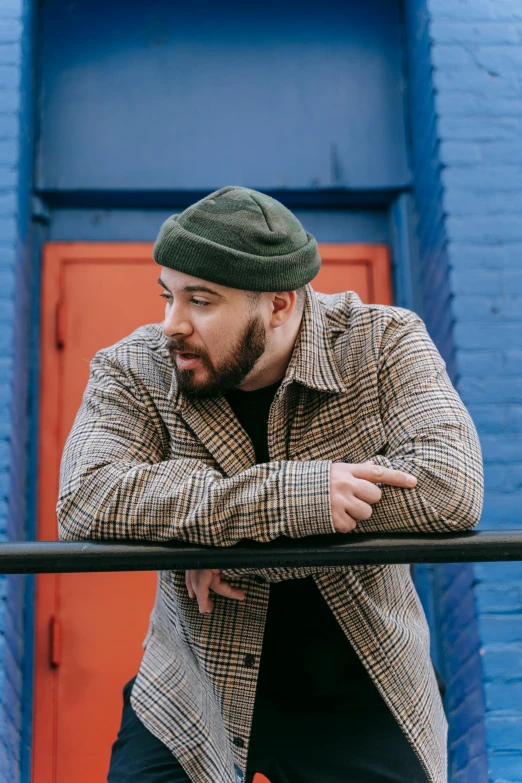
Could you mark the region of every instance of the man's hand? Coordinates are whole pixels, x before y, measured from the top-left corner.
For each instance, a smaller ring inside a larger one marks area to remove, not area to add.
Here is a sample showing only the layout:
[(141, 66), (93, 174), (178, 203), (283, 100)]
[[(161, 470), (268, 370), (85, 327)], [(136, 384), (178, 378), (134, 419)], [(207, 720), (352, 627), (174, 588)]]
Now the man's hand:
[(201, 569), (197, 570), (187, 570), (185, 575), (188, 594), (191, 599), (197, 598), (199, 609), (201, 613), (212, 613), (214, 604), (210, 596), (210, 591), (228, 598), (232, 598), (238, 600), (244, 600), (245, 596), (244, 592), (237, 588), (232, 587), (229, 583), (222, 580), (220, 570), (216, 569)]
[[(358, 521), (368, 519), (372, 513), (372, 505), (380, 500), (382, 492), (376, 483), (405, 488), (414, 488), (418, 480), (410, 474), (369, 463), (356, 464), (332, 463), (330, 482), (332, 519), (335, 531), (345, 533), (355, 530)], [(222, 596), (244, 601), (245, 595), (243, 591), (233, 587), (227, 582), (222, 580), (220, 570), (215, 569), (186, 570), (186, 585), (190, 599), (197, 598), (200, 613), (210, 613), (213, 609), (213, 602), (210, 596), (211, 591)]]
[(353, 531), (359, 520), (369, 519), (372, 513), (372, 505), (380, 500), (383, 491), (374, 484), (380, 483), (403, 488), (414, 488), (418, 480), (410, 474), (397, 470), (386, 468), (369, 462), (360, 464), (333, 463), (331, 467), (330, 482), (332, 519), (335, 530), (344, 533)]

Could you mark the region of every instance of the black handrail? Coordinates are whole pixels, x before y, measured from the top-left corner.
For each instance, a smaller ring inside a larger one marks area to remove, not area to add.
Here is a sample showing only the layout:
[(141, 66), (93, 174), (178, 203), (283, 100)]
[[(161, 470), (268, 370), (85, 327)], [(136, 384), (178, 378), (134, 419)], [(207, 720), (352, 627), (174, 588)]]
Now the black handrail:
[(522, 560), (522, 530), (491, 531), (491, 530), (446, 534), (334, 535), (292, 539), (280, 538), (268, 543), (245, 541), (230, 547), (202, 547), (179, 542), (157, 543), (130, 541), (14, 542), (0, 544), (0, 574), (57, 573), (117, 571), (180, 570), (191, 568), (248, 568), (357, 565), (417, 563), (510, 561)]

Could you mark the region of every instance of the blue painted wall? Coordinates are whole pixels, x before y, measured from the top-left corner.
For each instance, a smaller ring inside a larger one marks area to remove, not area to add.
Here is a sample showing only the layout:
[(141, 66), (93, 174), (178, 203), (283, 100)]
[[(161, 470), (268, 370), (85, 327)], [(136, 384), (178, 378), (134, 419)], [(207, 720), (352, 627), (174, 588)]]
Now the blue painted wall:
[[(57, 209), (52, 211), (50, 218), (48, 239), (61, 241), (155, 241), (160, 225), (167, 217), (174, 212), (183, 210), (184, 205), (164, 210), (151, 209), (147, 210), (123, 209), (96, 210), (76, 209)], [(340, 208), (304, 209), (288, 204), (304, 225), (320, 242), (389, 242), (390, 236), (388, 214), (387, 209), (360, 209)]]
[[(3, 0), (0, 6), (0, 335), (0, 536), (3, 541), (24, 538), (26, 531), (26, 499), (28, 416), (28, 334), (31, 283), (30, 200), (32, 173), (33, 118), (32, 113), (32, 10), (29, 0)], [(21, 740), (22, 720), (24, 649), (24, 604), (25, 582), (22, 577), (1, 577), (0, 582), (0, 766), (2, 781), (9, 783), (20, 780), (23, 755)]]
[(409, 181), (404, 139), (403, 90), (398, 1), (368, 0), (363, 3), (328, 0), (316, 4), (305, 0), (268, 0), (261, 4), (201, 0), (196, 4), (133, 0), (75, 1), (45, 0), (42, 18), (42, 53), (41, 134), (37, 181), (41, 190), (209, 190), (229, 183), (266, 189), (343, 187), (351, 189), (400, 187)]
[[(486, 498), (481, 527), (520, 527), (522, 484), (522, 351), (522, 274), (519, 263), (522, 246), (522, 86), (520, 79), (522, 22), (521, 5), (503, 0), (413, 0), (405, 5), (410, 22), (412, 122), (416, 196), (419, 209), (424, 292), (430, 329), (449, 361), (458, 388), (479, 429), (486, 466)], [(522, 568), (519, 564), (478, 564), (470, 567), (433, 569), (433, 577), (439, 588), (438, 600), (447, 624), (443, 638), (445, 659), (456, 682), (449, 706), (459, 718), (453, 726), (453, 761), (457, 780), (506, 782), (522, 782), (522, 602), (520, 597)], [(483, 767), (483, 741), (486, 745), (488, 772)], [(429, 96), (421, 88), (432, 79), (433, 87)], [(481, 710), (485, 710), (485, 734), (479, 723)], [(415, 72), (421, 89), (415, 90)], [(480, 666), (473, 648), (480, 651)], [(478, 685), (482, 671), (483, 689)]]

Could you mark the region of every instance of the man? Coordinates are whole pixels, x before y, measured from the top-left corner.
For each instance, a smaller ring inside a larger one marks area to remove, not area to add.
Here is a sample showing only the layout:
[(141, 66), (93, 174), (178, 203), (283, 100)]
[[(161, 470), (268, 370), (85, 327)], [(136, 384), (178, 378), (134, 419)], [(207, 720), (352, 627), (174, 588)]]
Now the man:
[[(398, 308), (363, 305), (353, 292), (334, 296), (317, 295), (308, 284), (321, 266), (316, 243), (292, 214), (277, 201), (250, 189), (225, 187), (163, 223), (153, 254), (161, 269), (159, 281), (166, 304), (163, 325), (148, 325), (95, 356), (83, 402), (63, 454), (58, 515), (62, 538), (177, 540), (225, 547), (243, 539), (265, 540), (340, 532), (444, 532), (470, 529), (478, 521), (482, 500), (481, 456), (475, 430), (420, 319)], [(272, 783), (446, 782), (446, 724), (429, 652), (429, 632), (407, 566), (361, 566), (332, 569), (308, 568), (162, 573), (139, 673), (125, 688), (122, 726), (113, 750), (108, 781), (112, 783), (233, 783), (263, 772)]]

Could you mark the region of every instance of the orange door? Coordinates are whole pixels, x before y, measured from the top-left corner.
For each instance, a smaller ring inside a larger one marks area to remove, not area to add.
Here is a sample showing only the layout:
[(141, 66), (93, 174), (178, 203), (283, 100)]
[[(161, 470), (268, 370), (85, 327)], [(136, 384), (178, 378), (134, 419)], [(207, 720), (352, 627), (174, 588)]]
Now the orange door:
[[(34, 723), (33, 746), (33, 779), (35, 783), (103, 783), (106, 779), (111, 745), (117, 733), (121, 715), (121, 688), (136, 673), (141, 656), (141, 647), (153, 603), (156, 578), (154, 573), (127, 573), (40, 575), (37, 580)], [(90, 360), (99, 348), (113, 344), (141, 324), (161, 321), (164, 311), (157, 284), (159, 269), (151, 259), (152, 245), (145, 243), (49, 243), (44, 252), (42, 308), (42, 364), (40, 422), (40, 453), (38, 538), (46, 541), (57, 537), (55, 512), (60, 456), (88, 378)], [(389, 252), (384, 245), (320, 245), (324, 263), (313, 288), (329, 293), (351, 289), (357, 291), (365, 302), (391, 303)]]

